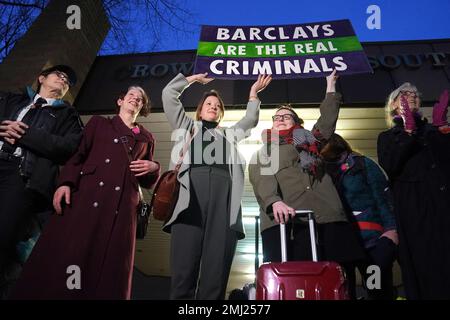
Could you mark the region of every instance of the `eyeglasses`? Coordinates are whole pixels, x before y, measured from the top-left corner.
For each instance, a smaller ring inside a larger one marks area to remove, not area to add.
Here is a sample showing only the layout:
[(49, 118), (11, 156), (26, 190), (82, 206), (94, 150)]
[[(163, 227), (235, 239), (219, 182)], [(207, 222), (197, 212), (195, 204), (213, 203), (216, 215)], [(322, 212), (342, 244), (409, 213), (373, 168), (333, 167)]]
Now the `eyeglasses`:
[(285, 114), (283, 115), (276, 115), (272, 116), (272, 120), (275, 121), (280, 121), (282, 120), (287, 121), (292, 119), (293, 121), (294, 117), (292, 114)]
[(70, 81), (68, 77), (64, 72), (58, 71), (53, 71), (55, 72), (51, 72), (56, 75), (61, 79), (67, 84), (70, 85)]
[(416, 91), (403, 90), (405, 91), (400, 91), (400, 94), (404, 95), (408, 97), (410, 96), (419, 97), (420, 95), (420, 93)]

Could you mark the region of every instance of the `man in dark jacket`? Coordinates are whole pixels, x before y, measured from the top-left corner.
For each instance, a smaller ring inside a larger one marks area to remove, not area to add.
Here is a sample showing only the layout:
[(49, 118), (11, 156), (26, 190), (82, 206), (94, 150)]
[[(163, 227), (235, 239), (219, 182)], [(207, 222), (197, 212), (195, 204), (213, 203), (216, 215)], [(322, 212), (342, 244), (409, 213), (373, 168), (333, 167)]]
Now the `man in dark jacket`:
[(55, 187), (55, 181), (59, 171), (59, 167), (76, 151), (81, 136), (82, 124), (75, 109), (61, 98), (76, 81), (76, 74), (70, 67), (63, 65), (58, 65), (42, 71), (37, 80), (37, 91), (35, 92), (28, 86), (23, 94), (7, 93), (0, 93), (0, 298), (5, 295), (8, 279), (6, 275), (11, 261), (17, 260), (16, 251), (16, 245), (23, 235), (21, 230), (39, 213), (51, 211), (53, 194)]

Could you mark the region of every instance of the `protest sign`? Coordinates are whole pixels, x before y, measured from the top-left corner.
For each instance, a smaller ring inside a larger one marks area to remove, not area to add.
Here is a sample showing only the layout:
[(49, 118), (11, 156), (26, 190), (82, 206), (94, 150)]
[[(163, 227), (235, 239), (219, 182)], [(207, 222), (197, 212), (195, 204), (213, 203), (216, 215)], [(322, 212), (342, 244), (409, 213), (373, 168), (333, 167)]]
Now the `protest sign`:
[(349, 20), (333, 21), (293, 25), (265, 26), (202, 26), (194, 73), (201, 73), (208, 72), (210, 78), (227, 79), (255, 79), (259, 73), (271, 74), (274, 79), (282, 79), (312, 77), (323, 77), (329, 74), (335, 68), (339, 75), (373, 72), (366, 56)]

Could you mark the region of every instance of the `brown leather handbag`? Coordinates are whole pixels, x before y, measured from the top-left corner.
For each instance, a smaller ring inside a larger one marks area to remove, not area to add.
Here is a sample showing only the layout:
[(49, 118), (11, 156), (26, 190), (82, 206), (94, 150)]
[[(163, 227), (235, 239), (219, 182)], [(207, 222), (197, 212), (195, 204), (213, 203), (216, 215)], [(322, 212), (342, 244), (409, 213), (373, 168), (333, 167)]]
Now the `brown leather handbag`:
[(192, 136), (188, 139), (183, 148), (178, 162), (173, 170), (168, 170), (161, 175), (155, 187), (154, 188), (151, 203), (152, 212), (155, 219), (166, 222), (171, 218), (178, 199), (180, 184), (177, 178), (178, 173), (181, 166), (184, 155), (193, 137), (193, 133), (189, 135)]
[(158, 220), (166, 222), (172, 217), (173, 211), (178, 199), (180, 185), (177, 178), (179, 167), (178, 165), (174, 170), (170, 170), (163, 173), (160, 177), (154, 189), (152, 198), (151, 202), (151, 206), (154, 218)]

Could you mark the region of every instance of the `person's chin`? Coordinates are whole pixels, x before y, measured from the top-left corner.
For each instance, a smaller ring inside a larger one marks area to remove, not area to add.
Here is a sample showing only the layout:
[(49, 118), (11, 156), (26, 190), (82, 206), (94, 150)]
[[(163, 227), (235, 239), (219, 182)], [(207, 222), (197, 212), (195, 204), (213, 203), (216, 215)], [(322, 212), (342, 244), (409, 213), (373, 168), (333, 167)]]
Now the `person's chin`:
[(65, 94), (68, 90), (68, 88), (67, 88), (63, 85), (56, 85), (53, 87), (54, 91), (58, 91)]
[(215, 117), (205, 117), (204, 120), (211, 122), (218, 122), (218, 119)]

